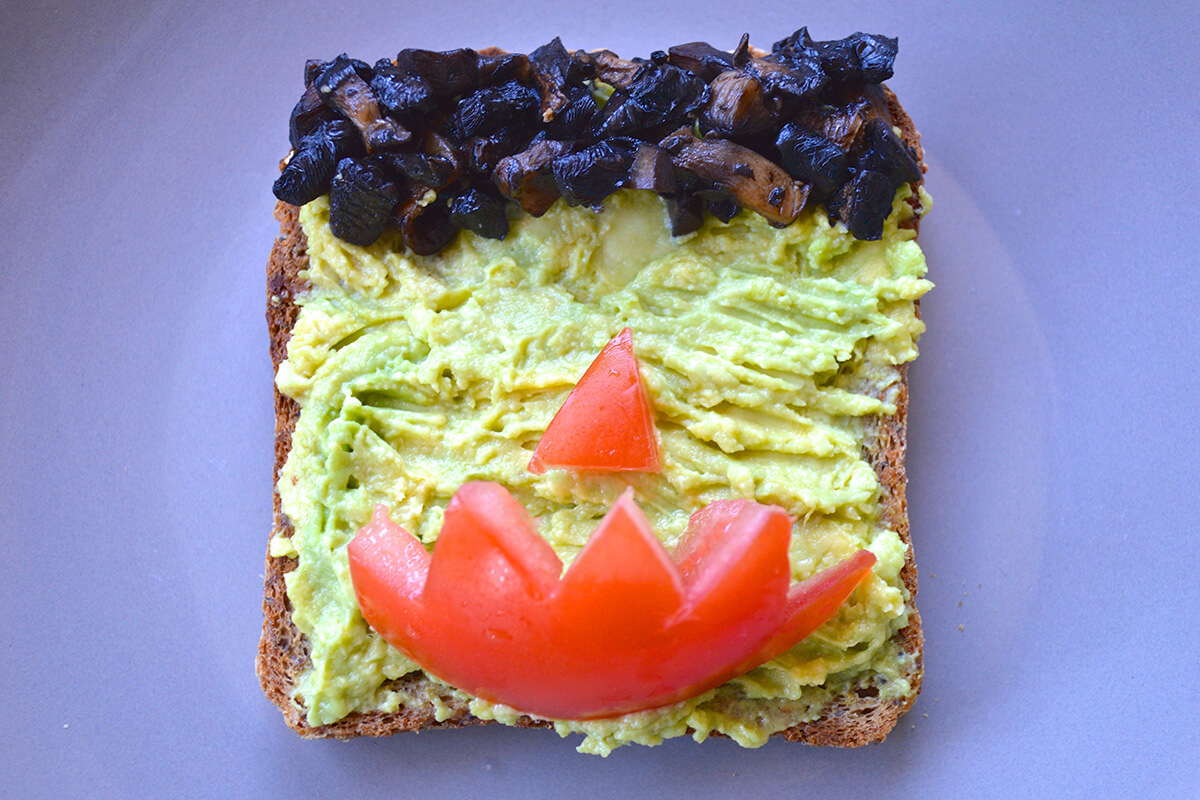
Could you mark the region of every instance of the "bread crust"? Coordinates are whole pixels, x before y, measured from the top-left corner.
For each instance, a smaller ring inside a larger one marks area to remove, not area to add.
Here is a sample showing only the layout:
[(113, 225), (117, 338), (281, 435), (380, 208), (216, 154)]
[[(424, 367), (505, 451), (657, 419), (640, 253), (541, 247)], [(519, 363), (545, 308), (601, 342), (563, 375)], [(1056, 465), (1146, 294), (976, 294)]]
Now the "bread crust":
[[(914, 702), (920, 690), (923, 671), (923, 640), (920, 617), (914, 605), (918, 582), (906, 508), (906, 478), (905, 465), (908, 400), (907, 366), (901, 366), (895, 415), (877, 417), (877, 428), (864, 445), (865, 456), (878, 475), (881, 488), (881, 515), (887, 526), (898, 533), (907, 550), (900, 576), (910, 595), (908, 624), (892, 637), (899, 650), (913, 657), (908, 696), (881, 702), (874, 687), (862, 688), (829, 704), (818, 718), (776, 733), (789, 741), (828, 746), (855, 747), (883, 740)], [(429, 701), (394, 712), (353, 713), (333, 723), (312, 727), (291, 695), (309, 659), (307, 641), (292, 622), (284, 576), (296, 567), (296, 559), (267, 555), (264, 579), (264, 622), (255, 668), (266, 696), (282, 711), (286, 723), (303, 737), (341, 739), (488, 723), (473, 716), (460, 698), (418, 672), (391, 682), (418, 697), (426, 697)], [(287, 356), (287, 344), (299, 313), (298, 299), (309, 287), (300, 274), (308, 267), (307, 242), (299, 222), (298, 208), (279, 202), (274, 213), (281, 226), (267, 265), (267, 318), (272, 363), (276, 373)], [(293, 528), (283, 512), (277, 487), (280, 471), (286, 460), (300, 409), (297, 402), (274, 389), (275, 429), (273, 528), (270, 536), (290, 536)], [(919, 133), (893, 93), (885, 87), (888, 109), (905, 142), (916, 151), (924, 172), (925, 166)], [(548, 721), (522, 717), (515, 723), (519, 727), (551, 727)], [(437, 705), (443, 707), (442, 720), (435, 717)], [(915, 230), (920, 218), (914, 215), (910, 223)], [(920, 202), (914, 193), (914, 207)]]

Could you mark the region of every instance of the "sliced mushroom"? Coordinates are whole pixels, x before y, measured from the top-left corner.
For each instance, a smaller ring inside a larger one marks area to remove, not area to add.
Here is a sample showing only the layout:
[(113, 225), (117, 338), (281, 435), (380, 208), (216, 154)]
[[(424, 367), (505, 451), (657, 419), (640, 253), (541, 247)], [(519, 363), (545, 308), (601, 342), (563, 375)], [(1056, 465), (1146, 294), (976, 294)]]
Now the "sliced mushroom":
[(532, 65), (527, 55), (521, 54), (481, 52), (478, 56), (477, 67), (479, 86), (484, 87), (499, 84), (514, 80), (527, 83), (532, 79)]
[(584, 204), (595, 207), (629, 180), (630, 172), (638, 146), (637, 142), (620, 139), (608, 139), (596, 143), (584, 149), (564, 154), (554, 159), (551, 166), (554, 179), (565, 202), (572, 206)]
[(534, 50), (529, 56), (531, 62), (533, 76), (541, 98), (540, 108), (543, 121), (550, 122), (570, 101), (566, 91), (567, 87), (580, 84), (589, 76), (590, 68), (573, 58), (563, 45), (558, 36), (548, 43)]
[(776, 225), (789, 225), (802, 212), (811, 190), (807, 184), (795, 181), (784, 169), (752, 150), (728, 140), (716, 139), (697, 139), (687, 130), (672, 135), (660, 143), (670, 154), (676, 167), (693, 175), (715, 188), (727, 191), (743, 206), (760, 214)]
[(607, 50), (601, 50), (586, 54), (594, 68), (596, 78), (616, 88), (628, 88), (641, 65), (636, 62), (621, 58), (611, 51)]
[(794, 178), (810, 183), (822, 194), (832, 193), (846, 181), (850, 159), (845, 149), (824, 136), (809, 130), (801, 124), (793, 122), (783, 126), (776, 140), (776, 145), (780, 152), (782, 165)]
[(449, 217), (451, 222), (458, 227), (470, 230), (482, 237), (500, 240), (505, 238), (509, 230), (504, 201), (478, 189), (471, 189), (454, 198), (449, 205)]
[(322, 121), (316, 128), (301, 139), (300, 145), (292, 155), (273, 187), (274, 194), (281, 201), (298, 207), (310, 202), (326, 192), (341, 160), (347, 157), (361, 155), (363, 151), (361, 139), (356, 128), (344, 118), (338, 118)]
[(705, 42), (694, 42), (670, 47), (668, 53), (668, 63), (691, 72), (704, 81), (710, 83), (722, 72), (733, 66), (733, 59), (730, 53), (720, 50)]
[(626, 136), (667, 124), (677, 123), (709, 101), (708, 85), (691, 73), (668, 64), (658, 64), (651, 62), (642, 65), (628, 88), (616, 91), (604, 108), (596, 130), (597, 137)]
[(746, 66), (747, 71), (758, 79), (767, 95), (791, 106), (816, 99), (829, 84), (829, 79), (822, 69), (818, 59), (790, 61), (772, 55), (761, 58), (751, 58)]
[(668, 153), (656, 144), (640, 143), (635, 153), (632, 165), (629, 170), (629, 180), (627, 185), (633, 188), (653, 191), (660, 194), (667, 195), (675, 193), (677, 186), (673, 163)]
[(756, 78), (741, 70), (730, 69), (720, 73), (709, 85), (710, 93), (709, 102), (700, 110), (699, 119), (710, 128), (723, 135), (743, 135), (761, 132), (773, 124), (772, 115), (766, 105), (761, 83)]
[(429, 85), (438, 99), (449, 99), (466, 93), (479, 85), (478, 55), (474, 50), (462, 48), (443, 52), (416, 49), (406, 49), (399, 52), (395, 62), (397, 68), (403, 73), (420, 77)]
[(450, 220), (450, 214), (442, 202), (428, 202), (434, 191), (430, 187), (410, 182), (406, 187), (401, 199), (394, 209), (393, 219), (400, 231), (404, 245), (418, 255), (430, 255), (436, 253), (452, 241), (458, 230)]
[(336, 174), (332, 178), (330, 188), (330, 229), (335, 236), (349, 243), (364, 246), (374, 243), (389, 223), (392, 211), (400, 197), (400, 188), (374, 159), (368, 158), (360, 160), (347, 158), (339, 162)]
[(429, 83), (419, 75), (404, 71), (385, 59), (378, 62), (375, 67), (375, 73), (369, 84), (377, 100), (386, 113), (410, 123), (420, 123), (423, 117), (433, 110), (435, 102), (435, 94)]
[(528, 131), (531, 138), (537, 123), (538, 96), (537, 91), (514, 80), (504, 84), (480, 89), (460, 100), (446, 128), (454, 139), (461, 141), (478, 136), (488, 136), (510, 125)]
[(316, 88), (327, 105), (350, 120), (359, 131), (368, 152), (401, 145), (411, 139), (411, 134), (404, 126), (384, 115), (367, 81), (372, 75), (369, 67), (364, 63), (341, 55), (328, 64), (315, 81)]
[(523, 152), (501, 159), (493, 173), (493, 180), (504, 197), (517, 203), (528, 213), (536, 217), (544, 215), (561, 195), (552, 173), (552, 161), (567, 152), (573, 147), (569, 142), (548, 139), (537, 142)]
[(439, 192), (457, 180), (462, 174), (464, 168), (460, 154), (449, 141), (435, 132), (429, 130), (424, 138), (422, 152), (389, 153), (381, 155), (393, 169), (416, 183), (424, 184)]

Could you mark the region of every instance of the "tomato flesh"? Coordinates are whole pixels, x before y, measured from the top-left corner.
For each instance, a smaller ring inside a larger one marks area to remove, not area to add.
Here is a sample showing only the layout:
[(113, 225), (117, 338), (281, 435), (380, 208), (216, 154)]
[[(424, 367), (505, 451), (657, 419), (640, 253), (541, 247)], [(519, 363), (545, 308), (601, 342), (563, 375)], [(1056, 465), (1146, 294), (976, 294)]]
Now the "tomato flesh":
[(626, 328), (606, 345), (578, 382), (543, 434), (529, 464), (529, 471), (540, 475), (549, 467), (610, 471), (637, 471), (660, 472), (661, 466), (653, 410), (639, 372), (630, 330)]
[(364, 618), (382, 636), (432, 674), (472, 694), (538, 716), (565, 719), (602, 718), (669, 704), (707, 691), (786, 650), (832, 614), (875, 562), (868, 551), (789, 589), (787, 546), (792, 521), (781, 508), (736, 500), (694, 515), (675, 562), (656, 538), (629, 491), (611, 509), (564, 575), (558, 557), (537, 534), (532, 520), (503, 487), (488, 483), (464, 484), (447, 508), (443, 529), (432, 555), (410, 534), (391, 522), (382, 506), (348, 546), (351, 576)]

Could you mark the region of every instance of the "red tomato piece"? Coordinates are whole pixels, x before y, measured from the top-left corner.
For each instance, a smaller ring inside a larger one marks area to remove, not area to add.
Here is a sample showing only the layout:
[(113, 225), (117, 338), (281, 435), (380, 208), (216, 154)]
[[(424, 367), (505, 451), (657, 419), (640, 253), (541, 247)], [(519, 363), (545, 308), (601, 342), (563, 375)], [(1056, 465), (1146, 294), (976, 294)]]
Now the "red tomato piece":
[(578, 382), (545, 431), (529, 464), (529, 471), (540, 475), (549, 467), (611, 471), (638, 471), (661, 472), (661, 465), (653, 410), (639, 372), (630, 330), (626, 328), (606, 345)]
[(717, 505), (694, 516), (685, 542), (691, 542), (686, 575), (663, 549), (629, 491), (619, 499), (562, 578), (560, 560), (536, 532), (524, 509), (499, 484), (467, 483), (451, 501), (432, 557), (416, 539), (392, 523), (381, 508), (349, 545), (351, 575), (365, 620), (381, 635), (431, 673), (472, 694), (534, 715), (565, 719), (598, 718), (662, 706), (700, 694), (763, 662), (774, 649), (791, 647), (795, 633), (831, 615), (874, 560), (857, 557), (788, 591), (787, 543), (792, 523), (782, 509), (739, 500)]

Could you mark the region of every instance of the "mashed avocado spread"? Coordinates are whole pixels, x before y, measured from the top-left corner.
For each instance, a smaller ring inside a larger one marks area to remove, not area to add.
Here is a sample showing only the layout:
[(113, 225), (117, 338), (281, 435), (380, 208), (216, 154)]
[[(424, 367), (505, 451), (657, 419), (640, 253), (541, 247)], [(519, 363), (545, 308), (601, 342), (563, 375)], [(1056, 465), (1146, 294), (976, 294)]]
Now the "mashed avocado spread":
[[(369, 630), (356, 606), (344, 548), (378, 502), (391, 506), (393, 519), (431, 545), (450, 497), (467, 480), (493, 480), (505, 485), (539, 522), (539, 532), (568, 564), (627, 485), (669, 549), (683, 532), (690, 514), (711, 501), (736, 496), (783, 506), (796, 521), (789, 554), (795, 579), (802, 579), (866, 546), (879, 558), (872, 573), (831, 621), (787, 654), (713, 691), (673, 706), (607, 720), (555, 722), (559, 734), (583, 733), (582, 751), (605, 754), (624, 743), (654, 744), (690, 731), (698, 741), (718, 731), (746, 746), (762, 745), (770, 734), (818, 716), (832, 696), (867, 685), (885, 698), (906, 696), (914, 666), (889, 640), (908, 621), (908, 595), (899, 577), (906, 547), (881, 521), (879, 479), (862, 455), (876, 416), (894, 413), (900, 365), (915, 358), (921, 324), (913, 303), (931, 287), (914, 233), (897, 225), (913, 213), (902, 188), (880, 242), (858, 241), (816, 209), (782, 230), (745, 211), (725, 225), (711, 218), (693, 235), (671, 238), (663, 199), (650, 192), (623, 190), (605, 200), (603, 213), (557, 204), (544, 217), (519, 216), (503, 242), (464, 233), (436, 256), (413, 256), (389, 236), (366, 248), (345, 244), (329, 233), (327, 195), (301, 208), (301, 222), (308, 240), (310, 290), (305, 296), (276, 385), (302, 407), (278, 490), (295, 534), (272, 540), (272, 554), (298, 556), (298, 567), (286, 577), (295, 625), (308, 637), (312, 662), (295, 691), (311, 725), (331, 723), (354, 711), (397, 710), (413, 691), (397, 679), (419, 668)], [(624, 327), (629, 327), (661, 435), (663, 474), (528, 473), (527, 464), (543, 430), (600, 348)], [(520, 716), (513, 710), (462, 695), (474, 716), (511, 723)]]

